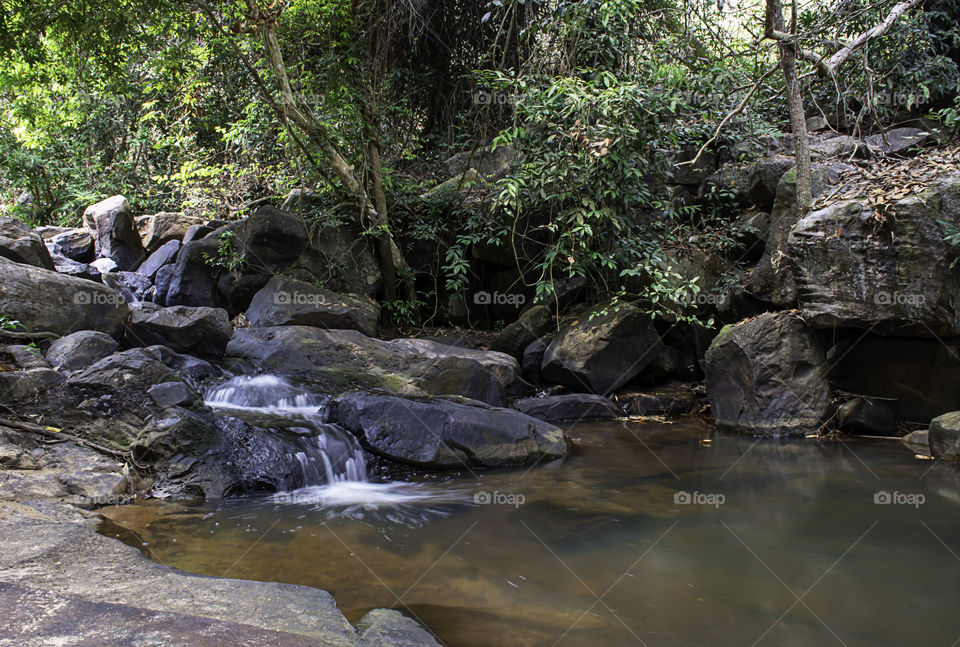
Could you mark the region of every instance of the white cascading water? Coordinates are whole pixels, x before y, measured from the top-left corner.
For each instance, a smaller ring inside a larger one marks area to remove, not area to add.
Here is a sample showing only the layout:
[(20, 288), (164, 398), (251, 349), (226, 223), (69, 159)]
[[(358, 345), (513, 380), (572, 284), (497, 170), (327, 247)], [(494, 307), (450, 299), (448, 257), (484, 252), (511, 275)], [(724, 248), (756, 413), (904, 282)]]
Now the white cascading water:
[[(323, 423), (323, 409), (329, 397), (313, 395), (283, 378), (271, 375), (235, 377), (212, 389), (205, 398), (206, 404), (216, 411), (241, 418), (262, 427), (282, 426), (286, 429), (292, 451), (288, 457), (299, 464), (301, 473), (301, 485), (306, 486), (350, 481), (367, 482), (366, 463), (363, 451), (354, 437), (337, 426)], [(295, 421), (296, 426), (288, 426)]]

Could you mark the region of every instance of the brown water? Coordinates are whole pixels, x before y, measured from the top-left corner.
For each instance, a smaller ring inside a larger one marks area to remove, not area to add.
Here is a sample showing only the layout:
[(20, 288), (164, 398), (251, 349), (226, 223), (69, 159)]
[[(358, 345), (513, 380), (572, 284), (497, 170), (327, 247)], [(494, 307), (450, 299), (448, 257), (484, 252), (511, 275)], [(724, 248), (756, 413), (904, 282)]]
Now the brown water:
[[(352, 486), (310, 490), (277, 498), (263, 497), (192, 506), (150, 503), (106, 509), (102, 531), (139, 545), (156, 560), (191, 572), (310, 585), (329, 590), (352, 621), (373, 607), (395, 607), (423, 622), (449, 647), (500, 645), (645, 646), (927, 646), (960, 644), (960, 479), (957, 468), (917, 459), (898, 442), (861, 440), (845, 443), (753, 439), (716, 433), (700, 421), (582, 424), (571, 429), (577, 447), (568, 458), (529, 469), (489, 472), (404, 486)], [(876, 504), (877, 492), (887, 492), (899, 503)]]

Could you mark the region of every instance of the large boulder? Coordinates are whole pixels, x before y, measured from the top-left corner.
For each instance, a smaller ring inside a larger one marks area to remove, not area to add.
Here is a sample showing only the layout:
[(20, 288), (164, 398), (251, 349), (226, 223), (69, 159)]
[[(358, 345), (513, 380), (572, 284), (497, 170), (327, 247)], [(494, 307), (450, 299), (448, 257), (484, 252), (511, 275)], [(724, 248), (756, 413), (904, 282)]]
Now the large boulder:
[(148, 253), (152, 253), (168, 242), (175, 240), (180, 242), (190, 227), (203, 224), (203, 220), (199, 217), (191, 216), (178, 212), (160, 212), (155, 214), (140, 216), (135, 219), (136, 228), (144, 247)]
[(119, 343), (110, 336), (101, 332), (85, 330), (76, 332), (54, 340), (47, 349), (45, 356), (48, 363), (52, 366), (66, 372), (83, 369), (116, 351)]
[(60, 335), (66, 335), (78, 330), (95, 330), (115, 336), (120, 333), (127, 317), (128, 309), (123, 297), (115, 291), (101, 284), (14, 262), (1, 258), (0, 263), (0, 312), (25, 326), (26, 330), (34, 332), (47, 331)]
[(337, 220), (327, 225), (324, 216), (324, 209), (328, 206), (314, 191), (306, 189), (294, 189), (286, 196), (281, 210), (318, 224), (311, 226), (307, 244), (298, 258), (285, 268), (284, 272), (293, 278), (319, 283), (337, 292), (360, 294), (375, 297), (380, 289), (382, 278), (378, 262), (368, 238), (362, 235), (361, 227), (353, 223), (345, 223)]
[[(757, 298), (780, 307), (791, 307), (797, 299), (797, 288), (795, 284), (793, 274), (785, 257), (787, 239), (790, 231), (800, 218), (800, 211), (797, 204), (796, 193), (796, 168), (785, 172), (778, 183), (770, 219), (764, 253), (748, 281), (748, 291)], [(814, 165), (812, 173), (812, 190), (814, 198), (826, 191), (839, 179), (842, 173), (853, 167), (840, 163), (825, 165)]]
[(113, 259), (120, 270), (133, 270), (147, 255), (136, 228), (127, 200), (122, 195), (117, 195), (90, 206), (83, 213), (83, 224), (94, 236), (97, 256)]
[(240, 242), (240, 249), (246, 259), (248, 264), (271, 271), (295, 260), (301, 253), (306, 245), (307, 237), (303, 222), (289, 213), (271, 206), (262, 206), (246, 220), (239, 230)]
[(422, 339), (402, 339), (382, 341), (352, 330), (329, 330), (304, 326), (279, 326), (266, 328), (242, 328), (235, 331), (227, 347), (226, 357), (232, 361), (240, 361), (252, 370), (297, 376), (316, 382), (325, 390), (337, 392), (356, 386), (413, 395), (459, 395), (495, 404), (502, 402), (517, 381), (519, 368), (515, 359), (502, 353), (467, 349)]
[(201, 356), (218, 358), (222, 357), (233, 331), (232, 326), (225, 310), (217, 308), (181, 306), (162, 307), (151, 303), (134, 303), (130, 306), (130, 318), (126, 326), (125, 341), (132, 346), (143, 346), (164, 345), (175, 351)]
[(254, 297), (244, 315), (253, 327), (263, 327), (281, 325), (300, 325), (334, 329), (358, 330), (371, 337), (377, 335), (380, 311), (379, 305), (368, 297), (349, 294), (339, 294), (319, 288), (309, 283), (295, 280), (276, 274)]
[(576, 391), (609, 394), (630, 380), (656, 359), (662, 348), (659, 336), (650, 317), (635, 306), (621, 304), (600, 307), (570, 324), (555, 337), (545, 352), (540, 373), (544, 381), (562, 384)]
[(217, 280), (214, 276), (208, 260), (217, 256), (219, 244), (215, 237), (186, 243), (181, 247), (167, 281), (164, 303), (169, 306), (179, 305), (217, 307), (225, 306), (225, 299), (217, 289)]
[(954, 411), (939, 416), (932, 420), (929, 427), (928, 441), (931, 454), (934, 458), (950, 462), (960, 462), (960, 411)]
[(567, 441), (563, 430), (514, 410), (494, 408), (468, 401), (461, 402), (443, 399), (412, 399), (396, 396), (351, 392), (336, 398), (330, 405), (330, 419), (355, 434), (366, 449), (385, 458), (422, 467), (456, 469), (523, 464), (563, 456), (567, 451)]
[(518, 359), (522, 358), (525, 350), (530, 344), (543, 335), (551, 328), (553, 321), (553, 316), (549, 307), (545, 305), (535, 305), (522, 312), (517, 320), (503, 329), (496, 337), (491, 344), (491, 349), (497, 351), (506, 353)]
[(825, 417), (831, 401), (824, 350), (816, 337), (798, 317), (785, 313), (769, 313), (741, 323), (724, 327), (707, 350), (705, 360), (707, 394), (717, 426), (739, 432), (757, 435), (803, 434), (817, 429)]
[(934, 137), (928, 130), (912, 127), (894, 128), (884, 133), (880, 133), (866, 137), (864, 141), (870, 153), (878, 157), (882, 157), (894, 155), (901, 155), (914, 149), (918, 149)]
[(15, 262), (53, 270), (54, 263), (41, 237), (25, 224), (11, 217), (0, 217), (0, 256)]
[(883, 225), (878, 225), (880, 218), (869, 206), (857, 201), (842, 202), (808, 214), (795, 224), (788, 235), (785, 252), (804, 319), (815, 327), (861, 327), (888, 334), (939, 335), (960, 335), (960, 269), (951, 268), (955, 253), (945, 241), (949, 226), (960, 226), (960, 176), (949, 176), (922, 194), (894, 202)]

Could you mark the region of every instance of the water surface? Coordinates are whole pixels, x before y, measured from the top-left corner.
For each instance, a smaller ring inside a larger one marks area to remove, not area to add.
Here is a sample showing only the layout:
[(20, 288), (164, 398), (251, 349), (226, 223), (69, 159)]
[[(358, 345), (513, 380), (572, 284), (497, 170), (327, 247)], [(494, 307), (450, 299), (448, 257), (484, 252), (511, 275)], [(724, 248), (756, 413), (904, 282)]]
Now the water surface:
[(671, 423), (585, 423), (570, 429), (577, 446), (568, 458), (532, 467), (425, 479), (416, 483), (341, 482), (268, 496), (197, 505), (152, 502), (106, 509), (103, 531), (139, 546), (156, 560), (191, 572), (310, 585), (330, 591), (351, 621), (374, 607), (394, 607), (420, 620), (451, 647), (564, 645), (569, 646), (834, 645), (874, 647), (916, 645), (954, 647), (960, 639), (960, 479), (956, 468), (918, 459), (898, 442), (875, 440), (829, 443), (812, 440), (761, 440), (713, 432), (703, 421), (682, 420)]

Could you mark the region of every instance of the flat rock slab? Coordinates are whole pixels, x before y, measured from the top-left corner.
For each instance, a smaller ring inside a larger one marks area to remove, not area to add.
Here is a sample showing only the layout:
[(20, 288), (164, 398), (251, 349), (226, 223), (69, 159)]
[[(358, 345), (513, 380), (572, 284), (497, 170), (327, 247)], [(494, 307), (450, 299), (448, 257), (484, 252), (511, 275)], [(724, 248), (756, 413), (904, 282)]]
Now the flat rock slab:
[(0, 581), (0, 613), (4, 617), (7, 628), (0, 637), (0, 645), (16, 645), (20, 647), (46, 647), (53, 645), (64, 647), (101, 647), (105, 645), (148, 645), (152, 647), (239, 647), (318, 647), (327, 643), (303, 636), (260, 629), (252, 626), (175, 613), (161, 612), (115, 604), (87, 601), (80, 597), (24, 587)]
[(616, 418), (622, 414), (615, 404), (604, 396), (593, 394), (564, 394), (541, 397), (522, 398), (513, 403), (513, 407), (524, 414), (549, 422), (606, 419)]

